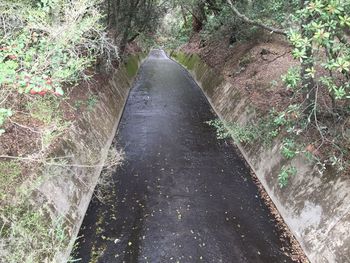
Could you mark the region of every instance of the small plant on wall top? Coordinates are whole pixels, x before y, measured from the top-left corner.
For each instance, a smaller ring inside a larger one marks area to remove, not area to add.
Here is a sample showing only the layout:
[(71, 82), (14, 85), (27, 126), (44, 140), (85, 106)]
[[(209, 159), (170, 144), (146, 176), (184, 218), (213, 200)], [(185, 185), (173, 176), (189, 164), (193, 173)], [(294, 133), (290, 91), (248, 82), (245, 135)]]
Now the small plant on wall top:
[(287, 186), (288, 184), (288, 180), (289, 180), (291, 176), (295, 176), (297, 174), (297, 170), (296, 167), (292, 166), (283, 166), (279, 174), (278, 173), (278, 178), (279, 186), (282, 188)]

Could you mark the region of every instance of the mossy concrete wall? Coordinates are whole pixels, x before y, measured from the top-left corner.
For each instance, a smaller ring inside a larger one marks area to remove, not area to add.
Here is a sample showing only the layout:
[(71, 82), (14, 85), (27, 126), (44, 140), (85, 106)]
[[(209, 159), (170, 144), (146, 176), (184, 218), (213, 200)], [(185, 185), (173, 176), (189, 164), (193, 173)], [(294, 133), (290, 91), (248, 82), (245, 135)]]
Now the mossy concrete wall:
[[(52, 212), (51, 217), (54, 220), (58, 218), (64, 220), (65, 231), (68, 236), (67, 245), (56, 258), (55, 262), (59, 263), (67, 262), (69, 257), (85, 214), (92, 196), (108, 152), (117, 129), (133, 80), (137, 73), (143, 57), (142, 55), (137, 55), (129, 58), (126, 63), (119, 68), (110, 78), (107, 85), (100, 87), (99, 96), (99, 101), (93, 111), (87, 111), (83, 113), (83, 117), (78, 120), (73, 126), (73, 128), (62, 142), (56, 151), (56, 156), (65, 157), (61, 165), (48, 165), (44, 167), (43, 174), (36, 201), (48, 206)], [(64, 161), (69, 162), (66, 166)]]
[[(264, 147), (260, 144), (246, 146), (236, 143), (276, 206), (285, 221), (303, 248), (312, 263), (337, 262), (341, 263), (350, 262), (350, 178), (346, 176), (336, 176), (330, 172), (322, 176), (313, 170), (312, 165), (302, 158), (296, 158), (291, 162), (298, 167), (298, 174), (290, 179), (288, 187), (281, 189), (278, 184), (278, 174), (284, 162), (280, 153), (281, 142), (276, 140), (271, 147)], [(237, 122), (243, 125), (255, 118), (255, 110), (252, 106), (247, 96), (243, 95), (230, 83), (210, 68), (196, 55), (173, 53), (172, 57), (188, 69), (201, 87), (215, 110), (222, 120), (233, 122)]]

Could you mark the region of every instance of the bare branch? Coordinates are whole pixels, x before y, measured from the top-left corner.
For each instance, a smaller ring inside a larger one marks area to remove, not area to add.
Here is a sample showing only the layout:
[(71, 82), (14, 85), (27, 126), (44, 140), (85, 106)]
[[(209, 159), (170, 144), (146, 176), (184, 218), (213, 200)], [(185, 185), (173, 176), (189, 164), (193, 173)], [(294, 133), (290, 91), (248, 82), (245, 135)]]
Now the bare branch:
[(263, 29), (272, 32), (270, 33), (274, 33), (284, 35), (286, 36), (287, 35), (286, 31), (266, 25), (257, 21), (252, 20), (247, 17), (243, 14), (240, 13), (234, 5), (231, 0), (227, 0), (228, 3), (230, 7), (237, 17), (245, 22), (249, 24), (263, 28)]

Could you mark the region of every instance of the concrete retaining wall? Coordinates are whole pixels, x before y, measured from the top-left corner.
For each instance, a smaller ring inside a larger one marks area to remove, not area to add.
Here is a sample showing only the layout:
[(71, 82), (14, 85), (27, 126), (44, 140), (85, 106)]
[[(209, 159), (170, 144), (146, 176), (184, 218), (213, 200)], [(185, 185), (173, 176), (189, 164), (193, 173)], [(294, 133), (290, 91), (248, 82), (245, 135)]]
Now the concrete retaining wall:
[[(99, 101), (93, 111), (85, 111), (80, 119), (74, 124), (72, 129), (60, 145), (55, 151), (55, 157), (60, 156), (67, 157), (67, 161), (70, 165), (51, 165), (44, 168), (36, 201), (48, 206), (52, 212), (51, 217), (53, 220), (59, 218), (65, 221), (65, 231), (69, 236), (67, 247), (56, 257), (55, 263), (67, 262), (96, 185), (108, 152), (117, 129), (132, 82), (139, 68), (141, 62), (142, 56), (136, 56), (130, 57), (125, 64), (121, 66), (109, 80), (106, 86), (100, 87), (99, 96)], [(89, 168), (89, 164), (95, 164)], [(76, 165), (73, 168), (70, 164)]]
[[(288, 186), (282, 190), (278, 185), (277, 176), (284, 162), (279, 152), (282, 143), (276, 139), (271, 148), (265, 148), (260, 144), (245, 146), (238, 143), (239, 148), (265, 188), (292, 232), (300, 243), (311, 262), (319, 263), (330, 262), (337, 262), (341, 263), (350, 262), (350, 178), (343, 176), (336, 176), (330, 172), (321, 176), (313, 170), (311, 164), (301, 158), (296, 158), (291, 162), (298, 167), (298, 174), (290, 179)], [(215, 110), (222, 120), (244, 124), (255, 118), (255, 110), (251, 105), (248, 99), (235, 89), (234, 85), (229, 83), (201, 61), (197, 55), (188, 55), (176, 52), (172, 57), (188, 69), (201, 87)]]

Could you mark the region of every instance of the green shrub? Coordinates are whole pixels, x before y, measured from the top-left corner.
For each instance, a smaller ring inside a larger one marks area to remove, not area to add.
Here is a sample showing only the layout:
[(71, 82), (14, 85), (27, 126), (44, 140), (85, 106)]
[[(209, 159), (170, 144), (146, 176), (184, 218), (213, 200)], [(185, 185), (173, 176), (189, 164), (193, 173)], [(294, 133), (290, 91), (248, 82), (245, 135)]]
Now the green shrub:
[(295, 176), (297, 174), (297, 170), (296, 167), (292, 166), (283, 166), (278, 176), (279, 186), (282, 188), (287, 186), (289, 179), (291, 176)]
[[(350, 1), (339, 1), (317, 0), (315, 1), (306, 1), (304, 6), (302, 6), (296, 16), (304, 24), (299, 27), (295, 27), (289, 31), (289, 39), (294, 48), (293, 53), (294, 58), (300, 60), (304, 68), (302, 72), (302, 77), (307, 84), (314, 80), (314, 85), (309, 85), (309, 89), (316, 89), (314, 86), (321, 84), (327, 88), (331, 96), (338, 100), (350, 98), (350, 85), (348, 81), (350, 69), (350, 46), (346, 36), (346, 32), (350, 27)], [(324, 50), (325, 57), (319, 50)], [(306, 92), (313, 92), (315, 91), (309, 90)]]
[[(0, 6), (0, 10), (8, 27), (0, 28), (0, 86), (23, 93), (43, 95), (50, 93), (63, 96), (63, 84), (68, 83), (73, 83), (85, 76), (85, 69), (90, 66), (97, 57), (107, 50), (116, 54), (116, 50), (108, 41), (103, 32), (103, 28), (100, 23), (102, 17), (98, 8), (98, 1), (79, 0), (73, 1), (41, 0), (36, 6), (26, 1), (15, 3), (11, 1), (6, 1)], [(14, 19), (20, 21), (22, 27), (17, 27)]]
[(282, 78), (282, 79), (284, 83), (288, 88), (295, 89), (299, 86), (301, 82), (300, 69), (300, 68), (293, 67), (288, 70), (287, 74), (283, 75)]
[(282, 145), (281, 152), (282, 156), (283, 156), (287, 159), (291, 159), (295, 157), (297, 154), (298, 153), (296, 148), (297, 148), (296, 144), (294, 140), (289, 138), (285, 138)]
[(219, 139), (223, 139), (232, 137), (235, 140), (241, 143), (250, 143), (257, 139), (258, 137), (259, 132), (255, 127), (257, 126), (253, 125), (248, 125), (242, 128), (239, 124), (235, 123), (230, 123), (224, 122), (219, 119), (215, 119), (217, 120), (212, 120), (207, 122), (208, 124), (216, 129), (217, 138)]

